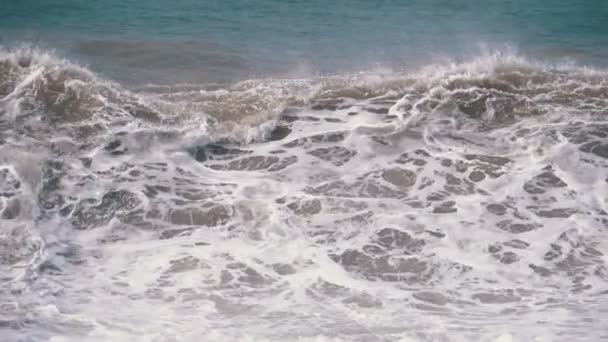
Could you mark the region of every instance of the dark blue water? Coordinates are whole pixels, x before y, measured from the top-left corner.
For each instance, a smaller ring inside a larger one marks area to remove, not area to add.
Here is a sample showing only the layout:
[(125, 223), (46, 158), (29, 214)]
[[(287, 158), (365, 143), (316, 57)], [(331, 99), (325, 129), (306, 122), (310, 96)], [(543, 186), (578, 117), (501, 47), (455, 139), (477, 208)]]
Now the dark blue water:
[(0, 5), (0, 43), (13, 44), (25, 41), (56, 50), (112, 77), (124, 80), (169, 81), (227, 80), (274, 75), (287, 76), (303, 76), (316, 73), (337, 73), (378, 67), (407, 68), (443, 58), (470, 58), (480, 53), (480, 46), (490, 49), (514, 48), (524, 54), (544, 58), (569, 58), (588, 64), (601, 64), (605, 58), (608, 45), (608, 2), (599, 0), (581, 1), (554, 0), (550, 1), (533, 0), (491, 1), (468, 0), (455, 2), (443, 0), (387, 1), (286, 1), (272, 0), (252, 1), (238, 0), (216, 1), (179, 0), (170, 2), (159, 0), (112, 0), (95, 2), (80, 0), (4, 0)]

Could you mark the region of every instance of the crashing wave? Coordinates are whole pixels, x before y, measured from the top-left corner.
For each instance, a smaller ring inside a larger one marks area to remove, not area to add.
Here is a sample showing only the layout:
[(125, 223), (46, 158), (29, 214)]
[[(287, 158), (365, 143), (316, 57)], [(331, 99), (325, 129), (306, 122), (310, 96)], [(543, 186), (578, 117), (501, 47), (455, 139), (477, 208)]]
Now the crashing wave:
[[(468, 62), (429, 66), (410, 73), (363, 73), (292, 80), (270, 79), (250, 80), (227, 85), (148, 85), (135, 90), (105, 80), (84, 68), (39, 50), (25, 48), (0, 51), (0, 270), (2, 278), (0, 328), (9, 327), (10, 338), (68, 336), (77, 338), (169, 340), (178, 336), (189, 341), (216, 330), (215, 340), (241, 339), (243, 321), (254, 338), (273, 340), (339, 335), (346, 340), (432, 340), (493, 338), (497, 327), (511, 327), (510, 334), (533, 340), (539, 318), (551, 314), (554, 335), (576, 339), (580, 331), (601, 330), (608, 276), (605, 263), (608, 177), (608, 72), (566, 65), (549, 65), (508, 54), (487, 55)], [(470, 326), (470, 331), (446, 333), (442, 326)], [(172, 324), (158, 327), (160, 315)]]

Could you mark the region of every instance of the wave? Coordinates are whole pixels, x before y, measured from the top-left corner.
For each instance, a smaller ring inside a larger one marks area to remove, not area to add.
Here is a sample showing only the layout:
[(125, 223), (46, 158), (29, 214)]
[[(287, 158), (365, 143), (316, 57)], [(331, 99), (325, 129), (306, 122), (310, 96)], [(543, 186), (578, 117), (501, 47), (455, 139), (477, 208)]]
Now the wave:
[(431, 65), (412, 72), (369, 72), (302, 79), (270, 79), (248, 80), (229, 85), (197, 84), (147, 85), (132, 91), (100, 77), (88, 69), (56, 56), (50, 52), (30, 47), (22, 47), (10, 50), (0, 50), (0, 107), (3, 126), (40, 140), (63, 134), (82, 141), (92, 141), (108, 133), (129, 127), (167, 129), (208, 134), (216, 139), (247, 142), (266, 138), (280, 116), (295, 109), (335, 110), (349, 108), (372, 110), (395, 116), (405, 125), (418, 125), (431, 121), (447, 120), (457, 127), (489, 128), (514, 122), (525, 117), (568, 111), (572, 114), (584, 112), (588, 115), (604, 115), (608, 104), (607, 71), (568, 65), (553, 65), (529, 60), (511, 53), (490, 53), (468, 62)]
[[(125, 340), (143, 330), (160, 339), (189, 332), (188, 340), (214, 330), (231, 335), (227, 324), (245, 320), (255, 336), (281, 340), (308, 334), (391, 337), (437, 326), (471, 326), (465, 337), (490, 334), (499, 326), (536, 335), (538, 318), (562, 310), (567, 314), (554, 316), (560, 334), (576, 334), (598, 326), (608, 277), (601, 249), (606, 246), (606, 163), (608, 156), (608, 71), (545, 63), (504, 52), (483, 55), (470, 61), (431, 65), (408, 73), (383, 70), (301, 79), (257, 79), (228, 84), (150, 84), (132, 88), (107, 80), (84, 67), (34, 47), (0, 51), (0, 241), (0, 299), (7, 311), (0, 314), (0, 328), (10, 326), (15, 336), (95, 335), (107, 340), (124, 333)], [(159, 311), (176, 329), (168, 331), (156, 324)], [(356, 318), (363, 309), (379, 318), (371, 323)], [(597, 301), (581, 320), (579, 303)], [(423, 340), (435, 340), (434, 336), (418, 335)]]

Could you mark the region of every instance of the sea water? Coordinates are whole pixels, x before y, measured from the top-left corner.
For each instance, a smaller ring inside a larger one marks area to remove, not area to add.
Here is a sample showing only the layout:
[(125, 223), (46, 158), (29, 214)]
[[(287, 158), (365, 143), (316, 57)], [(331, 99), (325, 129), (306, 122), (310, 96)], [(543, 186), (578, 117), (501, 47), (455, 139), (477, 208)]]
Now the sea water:
[(608, 3), (601, 1), (270, 1), (158, 1), (2, 0), (0, 8), (0, 341), (599, 341), (608, 338), (608, 71)]

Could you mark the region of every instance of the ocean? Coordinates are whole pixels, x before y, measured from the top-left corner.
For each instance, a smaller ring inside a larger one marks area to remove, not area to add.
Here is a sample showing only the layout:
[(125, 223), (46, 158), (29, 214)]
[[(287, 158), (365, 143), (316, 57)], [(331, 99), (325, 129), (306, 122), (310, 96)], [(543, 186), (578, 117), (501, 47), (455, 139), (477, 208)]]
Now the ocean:
[(608, 24), (608, 1), (519, 0), (407, 1), (151, 0), (0, 0), (0, 341), (417, 341), (608, 341)]

